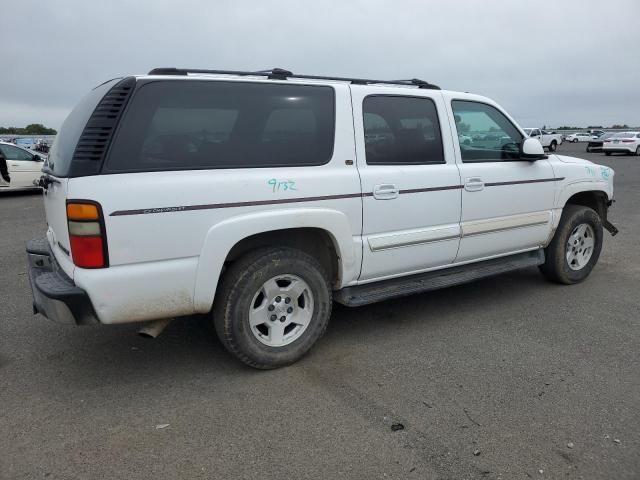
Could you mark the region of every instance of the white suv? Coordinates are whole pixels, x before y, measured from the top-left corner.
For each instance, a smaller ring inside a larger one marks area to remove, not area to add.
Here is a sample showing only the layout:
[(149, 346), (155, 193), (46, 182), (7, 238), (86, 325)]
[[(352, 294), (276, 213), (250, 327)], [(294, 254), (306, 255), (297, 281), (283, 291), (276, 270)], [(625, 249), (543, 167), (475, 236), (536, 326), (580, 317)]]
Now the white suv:
[[(208, 313), (224, 346), (242, 361), (256, 368), (272, 368), (292, 363), (308, 351), (327, 328), (333, 302), (356, 306), (460, 283), (519, 268), (538, 266), (547, 278), (567, 285), (585, 280), (599, 258), (605, 228), (616, 234), (606, 215), (613, 198), (613, 170), (579, 159), (556, 155), (545, 156), (539, 141), (529, 138), (495, 102), (477, 95), (445, 91), (422, 80), (386, 81), (295, 75), (280, 69), (263, 72), (157, 69), (148, 74), (110, 80), (92, 90), (69, 115), (54, 143), (41, 180), (48, 226), (46, 237), (27, 244), (35, 311), (55, 320), (77, 324), (114, 324), (155, 320)], [(474, 138), (468, 145), (459, 139)]]

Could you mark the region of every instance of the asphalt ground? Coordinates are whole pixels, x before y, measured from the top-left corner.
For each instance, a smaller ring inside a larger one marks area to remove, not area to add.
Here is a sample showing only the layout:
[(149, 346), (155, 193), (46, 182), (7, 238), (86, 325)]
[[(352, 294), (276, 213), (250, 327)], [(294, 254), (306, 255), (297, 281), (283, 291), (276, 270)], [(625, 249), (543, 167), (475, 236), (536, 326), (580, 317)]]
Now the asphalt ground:
[(31, 296), (25, 271), (24, 242), (43, 233), (45, 222), (40, 194), (4, 194), (0, 199), (0, 479), (122, 479), (272, 478), (525, 479), (529, 478), (640, 479), (640, 158), (584, 153), (584, 144), (560, 146), (558, 153), (580, 156), (615, 168), (616, 203), (609, 216), (621, 233), (613, 239), (607, 232), (600, 261), (587, 281), (574, 287), (548, 284), (534, 268), (470, 284), (356, 309), (336, 306), (327, 334), (307, 357), (289, 368), (266, 372), (253, 370), (234, 360), (210, 333), (202, 319), (178, 319), (155, 341), (135, 336), (137, 326), (65, 327), (31, 314)]

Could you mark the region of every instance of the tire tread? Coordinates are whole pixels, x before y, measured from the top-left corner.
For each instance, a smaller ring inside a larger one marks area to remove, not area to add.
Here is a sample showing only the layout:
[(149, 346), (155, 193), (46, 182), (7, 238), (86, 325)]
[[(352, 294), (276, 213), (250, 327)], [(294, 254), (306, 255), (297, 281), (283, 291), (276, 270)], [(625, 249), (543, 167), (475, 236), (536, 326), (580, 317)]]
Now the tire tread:
[[(256, 361), (246, 354), (236, 341), (232, 331), (232, 311), (233, 301), (239, 297), (245, 281), (263, 267), (265, 263), (275, 258), (285, 258), (307, 262), (320, 273), (326, 285), (330, 285), (328, 275), (317, 260), (309, 255), (299, 250), (285, 247), (266, 247), (249, 252), (235, 262), (224, 274), (215, 298), (213, 312), (213, 321), (217, 335), (226, 349), (242, 362), (251, 367), (264, 370), (276, 368), (284, 365), (275, 366), (270, 364)], [(332, 300), (332, 291), (328, 287), (328, 318), (331, 314)], [(323, 336), (327, 328), (329, 321), (323, 323), (318, 339)]]

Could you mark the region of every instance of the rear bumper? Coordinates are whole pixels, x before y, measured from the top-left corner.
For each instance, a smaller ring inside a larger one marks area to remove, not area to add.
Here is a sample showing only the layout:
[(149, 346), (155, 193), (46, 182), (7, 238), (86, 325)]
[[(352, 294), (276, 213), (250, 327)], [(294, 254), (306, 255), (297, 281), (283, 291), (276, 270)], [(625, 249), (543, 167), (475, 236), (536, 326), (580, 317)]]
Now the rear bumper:
[(28, 241), (26, 248), (28, 262), (27, 269), (33, 297), (34, 313), (39, 313), (49, 319), (60, 323), (76, 325), (87, 325), (100, 323), (87, 293), (82, 289), (76, 286), (73, 282), (58, 266), (54, 256), (51, 252), (46, 238)]
[(616, 145), (614, 146), (604, 146), (602, 147), (602, 151), (607, 152), (619, 152), (634, 153), (636, 148), (635, 145), (627, 146), (620, 145)]

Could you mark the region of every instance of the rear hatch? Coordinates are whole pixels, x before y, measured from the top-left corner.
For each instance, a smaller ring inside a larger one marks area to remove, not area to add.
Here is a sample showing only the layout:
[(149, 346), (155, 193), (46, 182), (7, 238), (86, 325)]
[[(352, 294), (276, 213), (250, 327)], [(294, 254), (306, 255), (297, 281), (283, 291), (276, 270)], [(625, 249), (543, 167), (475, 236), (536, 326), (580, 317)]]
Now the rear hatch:
[[(114, 79), (106, 82), (95, 88), (81, 100), (65, 120), (52, 146), (47, 160), (42, 171), (51, 178), (44, 196), (44, 202), (47, 224), (47, 237), (51, 250), (63, 271), (72, 278), (75, 269), (71, 254), (66, 208), (68, 197), (69, 185), (75, 177), (98, 174), (101, 161), (132, 84), (136, 80), (131, 77), (124, 80)], [(126, 82), (128, 86), (127, 91), (122, 95), (122, 88), (116, 88)]]

